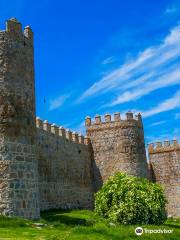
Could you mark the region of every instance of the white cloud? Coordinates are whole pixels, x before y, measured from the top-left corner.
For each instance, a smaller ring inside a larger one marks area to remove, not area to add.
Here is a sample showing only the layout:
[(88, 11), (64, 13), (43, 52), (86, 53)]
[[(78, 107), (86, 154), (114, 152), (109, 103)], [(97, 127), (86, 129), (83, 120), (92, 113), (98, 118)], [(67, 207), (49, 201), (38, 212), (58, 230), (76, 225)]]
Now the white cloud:
[(103, 93), (108, 93), (113, 92), (113, 96), (117, 97), (110, 102), (105, 104), (106, 105), (112, 106), (137, 99), (152, 92), (152, 91), (169, 86), (180, 83), (180, 65), (177, 60), (180, 55), (180, 24), (174, 28), (170, 32), (158, 46), (152, 46), (139, 53), (135, 59), (126, 61), (123, 65), (106, 75), (87, 89), (80, 97), (76, 102), (80, 102), (91, 96), (95, 95), (99, 95)]
[[(136, 100), (146, 95), (155, 90), (165, 87), (177, 84), (178, 83), (180, 83), (180, 69), (176, 69), (178, 70), (174, 70), (174, 71), (167, 74), (162, 77), (160, 77), (154, 81), (146, 83), (142, 86), (141, 85), (136, 88), (134, 89), (136, 90), (127, 91), (125, 92), (121, 95), (114, 101), (108, 106), (113, 106), (121, 103), (128, 102), (132, 100)], [(180, 68), (180, 65), (179, 66)]]
[[(171, 98), (165, 99), (165, 100), (154, 107), (145, 111), (146, 110), (138, 109), (131, 109), (131, 112), (136, 113), (141, 113), (143, 118), (147, 118), (153, 116), (162, 112), (166, 112), (175, 109), (180, 109), (180, 90), (178, 90)], [(163, 121), (156, 122), (151, 124), (151, 126), (154, 126), (162, 124), (166, 122), (165, 120), (161, 120)], [(175, 114), (175, 119), (179, 119), (180, 118), (180, 114), (178, 113)], [(127, 109), (124, 113), (128, 111)]]
[(114, 57), (109, 57), (104, 60), (102, 62), (103, 65), (109, 64), (113, 62), (114, 62)]
[(167, 122), (165, 121), (157, 121), (159, 122), (155, 122), (150, 125), (151, 126), (158, 126), (163, 124)]
[(167, 99), (163, 102), (162, 102), (156, 106), (155, 107), (143, 112), (142, 114), (144, 118), (149, 117), (155, 115), (159, 113), (168, 111), (178, 108), (180, 108), (180, 91), (179, 91), (171, 98)]
[(105, 92), (111, 89), (114, 89), (118, 84), (123, 82), (124, 81), (129, 78), (129, 72), (137, 67), (141, 64), (146, 60), (152, 56), (152, 52), (150, 48), (142, 53), (141, 52), (136, 60), (136, 61), (129, 62), (124, 64), (124, 65), (105, 76), (97, 82), (93, 84), (90, 88), (86, 90), (80, 98), (80, 100), (82, 100), (87, 97), (91, 96), (95, 94)]
[(66, 100), (70, 97), (70, 94), (65, 94), (63, 95), (62, 95), (55, 99), (50, 102), (49, 111), (55, 110), (56, 109), (63, 105)]

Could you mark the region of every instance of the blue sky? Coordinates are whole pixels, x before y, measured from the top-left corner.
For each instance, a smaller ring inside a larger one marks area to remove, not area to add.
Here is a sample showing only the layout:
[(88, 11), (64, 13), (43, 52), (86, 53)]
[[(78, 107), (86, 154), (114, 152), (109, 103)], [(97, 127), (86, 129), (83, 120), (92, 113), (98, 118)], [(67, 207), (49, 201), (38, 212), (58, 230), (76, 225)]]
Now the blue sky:
[(89, 1), (79, 0), (52, 0), (36, 1), (16, 0), (12, 1), (0, 0), (0, 28), (4, 29), (6, 19), (15, 17), (25, 25), (30, 25), (35, 33), (36, 106), (37, 116), (70, 129), (84, 132), (84, 118), (88, 115), (93, 117), (97, 114), (113, 113), (119, 111), (123, 115), (126, 111), (131, 110), (136, 113), (141, 112), (143, 116), (146, 142), (176, 138), (180, 138), (180, 34), (180, 0), (145, 1), (141, 0), (93, 0)]

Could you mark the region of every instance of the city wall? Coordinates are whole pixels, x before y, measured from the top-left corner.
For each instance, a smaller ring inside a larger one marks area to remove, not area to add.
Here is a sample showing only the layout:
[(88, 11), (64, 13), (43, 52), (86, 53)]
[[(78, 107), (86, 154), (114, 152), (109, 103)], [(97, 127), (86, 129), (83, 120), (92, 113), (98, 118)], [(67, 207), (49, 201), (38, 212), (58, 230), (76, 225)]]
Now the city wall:
[(35, 105), (34, 78), (34, 57), (33, 34), (29, 26), (25, 27), (22, 31), (22, 26), (16, 19), (12, 18), (6, 22), (6, 28), (4, 31), (0, 31), (0, 212), (8, 216), (17, 215), (26, 218), (39, 218), (39, 203), (38, 184), (37, 161), (35, 147), (36, 149)]
[(61, 208), (65, 209), (78, 208), (93, 208), (93, 196), (92, 167), (92, 156), (89, 138), (83, 136), (64, 128), (49, 124), (47, 121), (43, 121), (38, 118), (36, 119), (37, 131), (37, 151), (39, 182), (39, 187), (40, 209), (43, 210), (53, 208)]
[(33, 32), (28, 25), (22, 32), (22, 25), (15, 19), (13, 18), (7, 21), (5, 30), (0, 32), (0, 213), (9, 216), (19, 216), (32, 219), (39, 218), (41, 210), (56, 208), (70, 209), (75, 208), (93, 208), (94, 198), (94, 194), (110, 176), (119, 171), (124, 171), (132, 175), (144, 177), (148, 177), (149, 173), (153, 181), (161, 183), (165, 186), (166, 194), (168, 201), (167, 210), (169, 215), (176, 217), (180, 217), (180, 145), (175, 141), (170, 144), (167, 140), (165, 144), (159, 143), (149, 145), (149, 160), (150, 158), (149, 171), (147, 164), (145, 150), (143, 125), (141, 115), (134, 116), (131, 112), (126, 113), (126, 119), (122, 119), (119, 113), (114, 114), (114, 118), (107, 113), (102, 120), (100, 115), (95, 116), (95, 121), (87, 117), (85, 123), (86, 127), (87, 137), (84, 137), (61, 127), (51, 124), (36, 117), (35, 108)]
[(113, 119), (110, 114), (106, 114), (102, 120), (100, 115), (95, 116), (95, 120), (93, 122), (90, 117), (86, 117), (86, 122), (87, 136), (90, 138), (92, 146), (94, 159), (93, 166), (94, 178), (96, 191), (102, 186), (103, 182), (107, 180), (109, 176), (110, 176), (119, 171), (124, 171), (132, 175), (144, 177), (148, 177), (148, 169), (145, 150), (143, 126), (141, 116), (140, 114), (134, 117), (132, 112), (128, 112), (125, 119), (121, 119), (120, 113), (115, 113)]
[(167, 208), (168, 215), (174, 217), (180, 217), (180, 144), (175, 140), (171, 142), (170, 141), (158, 142), (150, 144), (148, 148), (150, 165), (151, 177), (152, 181), (157, 182), (163, 185), (165, 189), (166, 196), (168, 201)]

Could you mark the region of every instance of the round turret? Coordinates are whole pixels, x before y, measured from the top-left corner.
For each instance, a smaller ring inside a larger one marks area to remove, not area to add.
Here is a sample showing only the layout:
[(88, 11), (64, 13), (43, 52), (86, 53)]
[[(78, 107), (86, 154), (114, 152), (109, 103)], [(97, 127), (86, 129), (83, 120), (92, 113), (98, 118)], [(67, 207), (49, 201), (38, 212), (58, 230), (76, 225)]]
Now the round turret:
[(135, 118), (133, 117), (133, 113), (127, 112), (125, 121), (120, 118), (120, 114), (116, 113), (115, 112), (113, 120), (109, 113), (104, 116), (104, 122), (100, 116), (95, 116), (95, 120), (93, 121), (89, 118), (90, 125), (86, 125), (86, 129), (88, 137), (90, 138), (94, 155), (94, 165), (95, 179), (96, 191), (100, 188), (103, 182), (107, 180), (108, 177), (119, 171), (124, 171), (130, 174), (143, 177), (148, 177), (148, 168), (146, 158), (144, 139), (144, 133), (143, 129), (142, 120), (140, 114)]

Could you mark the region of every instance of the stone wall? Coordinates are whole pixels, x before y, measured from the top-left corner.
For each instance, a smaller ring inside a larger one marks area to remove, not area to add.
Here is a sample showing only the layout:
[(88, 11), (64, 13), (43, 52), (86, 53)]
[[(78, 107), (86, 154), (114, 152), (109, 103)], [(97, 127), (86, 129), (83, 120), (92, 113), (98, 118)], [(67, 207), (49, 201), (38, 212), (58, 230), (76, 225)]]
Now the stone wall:
[(40, 203), (41, 210), (53, 208), (93, 208), (92, 171), (91, 151), (90, 150), (89, 139), (63, 128), (60, 128), (54, 125), (50, 125), (47, 121), (42, 122), (38, 117), (37, 119), (37, 129), (38, 127), (37, 136), (38, 161), (39, 181)]
[(177, 142), (175, 139), (171, 144), (169, 141), (165, 141), (164, 143), (158, 142), (154, 144), (150, 144), (148, 148), (150, 164), (151, 166), (151, 176), (153, 181), (161, 183), (165, 188), (165, 190), (166, 196), (168, 201), (167, 208), (168, 215), (170, 215), (174, 217), (180, 217), (180, 146)]
[(138, 115), (136, 119), (133, 118), (133, 114), (129, 112), (126, 115), (126, 119), (122, 120), (119, 113), (114, 114), (114, 120), (111, 119), (111, 115), (107, 114), (105, 116), (105, 121), (101, 121), (101, 117), (96, 115), (94, 123), (90, 120), (92, 119), (87, 116), (86, 121), (87, 136), (90, 138), (92, 146), (94, 159), (94, 169), (95, 187), (97, 191), (100, 188), (103, 182), (110, 176), (119, 171), (124, 171), (130, 174), (138, 176), (147, 177), (148, 170), (145, 151), (144, 136), (143, 126), (141, 116), (142, 115)]
[[(94, 122), (87, 116), (86, 123), (87, 138), (63, 128), (52, 125), (35, 117), (34, 61), (33, 34), (29, 26), (22, 31), (22, 25), (15, 19), (9, 19), (6, 24), (6, 30), (0, 32), (0, 213), (11, 216), (15, 215), (27, 218), (38, 218), (41, 210), (53, 208), (93, 208), (93, 193), (99, 189), (107, 178), (118, 171), (123, 171), (136, 176), (148, 177), (148, 169), (145, 151), (143, 124), (140, 114), (134, 118), (132, 113), (128, 112), (125, 120), (121, 119), (119, 113), (114, 114), (114, 119), (111, 119), (111, 115), (106, 114), (103, 122), (100, 116), (96, 116)], [(168, 200), (167, 210), (170, 215), (180, 217), (180, 191), (179, 187), (180, 171), (179, 167), (180, 147), (178, 143), (174, 141), (171, 145), (167, 141), (164, 146), (160, 143), (156, 144), (156, 148), (152, 143), (149, 147), (149, 157), (150, 159), (149, 170), (152, 180), (162, 183), (165, 187)]]
[(38, 174), (37, 169), (37, 161), (35, 147), (31, 145), (23, 144), (14, 142), (10, 142), (6, 141), (6, 142), (0, 144), (0, 206), (0, 213), (9, 216), (20, 216), (26, 218), (39, 218), (39, 199), (37, 202), (38, 196), (38, 185), (37, 178)]
[(37, 165), (37, 161), (35, 152), (36, 138), (35, 113), (34, 80), (34, 63), (33, 40), (33, 34), (30, 28), (26, 27), (22, 33), (22, 25), (15, 19), (11, 19), (6, 22), (6, 31), (0, 31), (0, 212), (7, 215), (15, 215), (27, 218), (39, 218), (39, 212), (38, 185)]
[(6, 31), (0, 31), (0, 132), (1, 138), (12, 141), (20, 142), (24, 144), (35, 144), (36, 135), (35, 118), (35, 101), (34, 78), (34, 55), (33, 38), (33, 34), (30, 28), (26, 27), (23, 33), (21, 25), (16, 19), (11, 19), (7, 21)]

